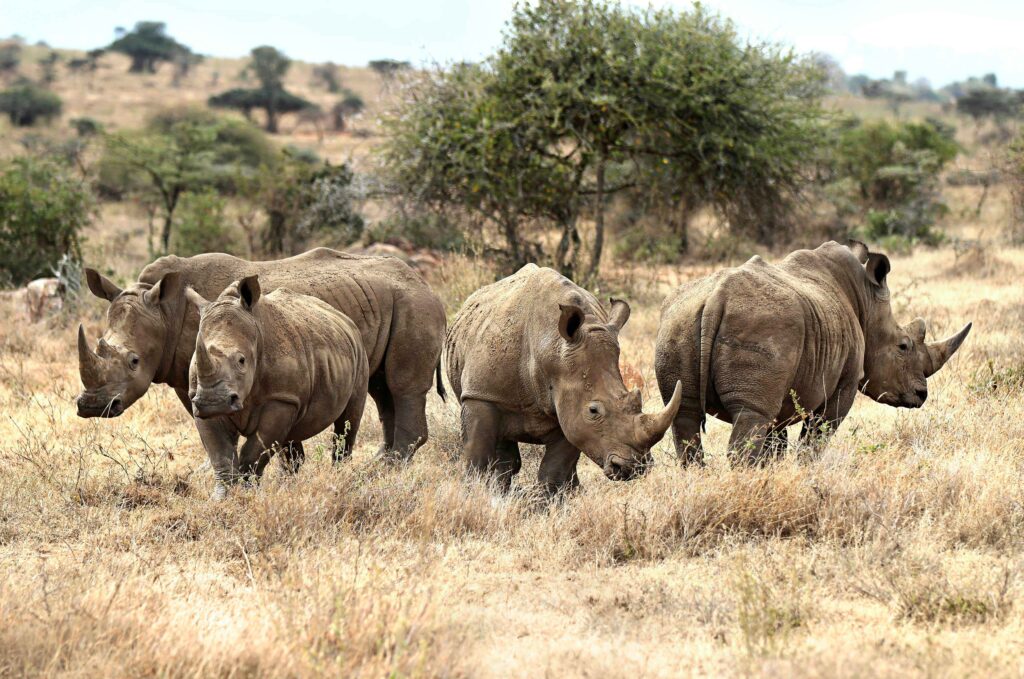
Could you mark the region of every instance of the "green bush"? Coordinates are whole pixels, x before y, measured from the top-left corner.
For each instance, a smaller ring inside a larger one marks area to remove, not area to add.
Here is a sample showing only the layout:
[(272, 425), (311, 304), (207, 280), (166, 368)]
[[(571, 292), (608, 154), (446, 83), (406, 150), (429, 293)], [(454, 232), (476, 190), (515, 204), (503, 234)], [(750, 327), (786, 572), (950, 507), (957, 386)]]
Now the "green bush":
[(930, 121), (902, 123), (880, 121), (869, 123), (848, 121), (839, 129), (834, 150), (831, 185), (828, 191), (840, 214), (859, 217), (863, 221), (865, 236), (870, 239), (901, 238), (913, 243), (937, 244), (943, 236), (935, 228), (937, 222), (948, 210), (941, 198), (938, 181), (940, 173), (960, 150), (953, 137), (953, 128)]
[(396, 239), (405, 239), (418, 247), (449, 251), (463, 251), (468, 244), (463, 230), (458, 223), (441, 213), (428, 211), (423, 211), (410, 214), (392, 214), (367, 228), (366, 241), (370, 243), (381, 242)]
[(79, 232), (89, 223), (94, 205), (93, 195), (86, 184), (65, 166), (49, 158), (27, 156), (5, 161), (0, 164), (0, 279), (5, 284), (21, 285), (41, 275), (51, 275), (53, 267), (66, 255), (76, 260), (80, 259)]
[(60, 115), (62, 108), (62, 101), (56, 94), (29, 82), (25, 82), (0, 92), (0, 113), (6, 114), (14, 126), (30, 127), (40, 120), (48, 121)]
[(238, 240), (233, 230), (228, 225), (226, 214), (226, 201), (211, 190), (203, 192), (187, 193), (182, 199), (177, 223), (172, 239), (171, 252), (181, 256), (189, 256), (210, 252), (238, 253)]

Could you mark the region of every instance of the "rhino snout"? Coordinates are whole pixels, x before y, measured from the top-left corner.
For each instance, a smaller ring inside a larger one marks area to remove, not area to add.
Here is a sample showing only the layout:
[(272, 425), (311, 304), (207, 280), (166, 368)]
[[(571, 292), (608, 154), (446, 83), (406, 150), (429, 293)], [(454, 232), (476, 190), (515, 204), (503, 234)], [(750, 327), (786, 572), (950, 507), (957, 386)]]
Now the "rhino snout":
[(649, 469), (651, 465), (651, 460), (649, 455), (641, 458), (632, 457), (624, 457), (613, 453), (607, 457), (604, 465), (603, 470), (607, 478), (618, 481), (628, 481), (639, 477), (645, 474)]
[(79, 417), (86, 418), (100, 417), (107, 418), (119, 417), (126, 410), (122, 396), (118, 395), (111, 399), (90, 395), (85, 391), (76, 398), (77, 413)]
[(230, 414), (240, 411), (243, 407), (242, 400), (236, 392), (232, 391), (221, 394), (210, 394), (200, 390), (191, 400), (193, 408), (193, 415), (201, 419)]

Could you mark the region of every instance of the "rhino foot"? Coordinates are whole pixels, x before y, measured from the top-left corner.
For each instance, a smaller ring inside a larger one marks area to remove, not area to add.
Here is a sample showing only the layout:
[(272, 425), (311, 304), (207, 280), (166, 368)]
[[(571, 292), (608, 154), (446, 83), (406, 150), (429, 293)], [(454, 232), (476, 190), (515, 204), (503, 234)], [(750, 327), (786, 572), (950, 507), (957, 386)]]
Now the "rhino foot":
[(225, 484), (218, 480), (211, 495), (211, 500), (220, 502), (227, 499), (228, 494), (228, 490)]

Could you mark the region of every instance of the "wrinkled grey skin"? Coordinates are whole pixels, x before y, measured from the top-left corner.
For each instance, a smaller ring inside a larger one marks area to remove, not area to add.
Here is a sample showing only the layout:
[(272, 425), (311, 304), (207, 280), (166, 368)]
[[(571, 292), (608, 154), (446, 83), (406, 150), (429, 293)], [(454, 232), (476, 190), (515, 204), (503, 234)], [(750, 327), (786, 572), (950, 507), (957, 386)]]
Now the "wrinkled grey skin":
[[(228, 486), (242, 478), (259, 479), (276, 446), (282, 449), (291, 470), (296, 471), (304, 459), (302, 441), (333, 425), (336, 438), (334, 457), (336, 462), (351, 454), (359, 428), (367, 392), (368, 364), (358, 328), (349, 318), (321, 300), (280, 288), (263, 296), (257, 275), (232, 284), (212, 303), (189, 288), (185, 295), (201, 312), (196, 348), (189, 368), (190, 394), (195, 422), (217, 479), (214, 498), (224, 498)], [(239, 435), (247, 438), (240, 451), (236, 450)]]
[(679, 395), (658, 415), (642, 415), (640, 391), (627, 392), (618, 369), (618, 333), (629, 317), (629, 305), (614, 299), (609, 313), (587, 292), (553, 270), (529, 264), (513, 275), (480, 289), (468, 298), (453, 321), (445, 341), (448, 381), (461, 402), (463, 450), (470, 468), (494, 474), (506, 489), (521, 466), (518, 442), (543, 444), (546, 448), (539, 470), (539, 481), (551, 493), (578, 486), (576, 468), (581, 450), (603, 469), (608, 479), (628, 480), (646, 471), (650, 461), (650, 448), (663, 437), (678, 407)]
[(144, 268), (136, 282), (123, 290), (94, 270), (86, 269), (90, 291), (111, 303), (107, 313), (107, 328), (94, 352), (80, 329), (79, 369), (85, 388), (76, 402), (81, 417), (117, 417), (156, 383), (170, 385), (189, 412), (188, 371), (196, 340), (199, 313), (185, 300), (185, 287), (192, 287), (207, 300), (217, 297), (232, 281), (258, 274), (265, 292), (284, 286), (297, 293), (318, 297), (351, 318), (360, 331), (370, 366), (370, 395), (377, 405), (385, 438), (380, 453), (407, 459), (427, 440), (426, 395), (438, 374), (438, 392), (443, 396), (439, 362), (446, 322), (443, 306), (424, 281), (404, 263), (394, 258), (357, 256), (322, 248), (279, 261), (251, 262), (223, 254), (208, 254), (187, 258), (163, 257)]
[(920, 318), (901, 328), (893, 318), (886, 278), (891, 266), (886, 255), (870, 253), (864, 244), (853, 241), (847, 247), (832, 241), (812, 250), (798, 250), (773, 266), (756, 256), (744, 264), (680, 286), (663, 304), (655, 357), (656, 378), (666, 401), (674, 384), (683, 383), (683, 399), (673, 425), (675, 449), (684, 462), (703, 462), (700, 434), (706, 412), (733, 425), (729, 446), (734, 455), (746, 452), (751, 462), (764, 462), (766, 451), (777, 455), (787, 447), (786, 426), (802, 419), (797, 407), (808, 415), (800, 438), (821, 445), (828, 434), (834, 433), (848, 413), (859, 389), (878, 402), (897, 407), (919, 408), (927, 398), (927, 377), (939, 370), (964, 341), (972, 325), (941, 342), (925, 343), (925, 323)]

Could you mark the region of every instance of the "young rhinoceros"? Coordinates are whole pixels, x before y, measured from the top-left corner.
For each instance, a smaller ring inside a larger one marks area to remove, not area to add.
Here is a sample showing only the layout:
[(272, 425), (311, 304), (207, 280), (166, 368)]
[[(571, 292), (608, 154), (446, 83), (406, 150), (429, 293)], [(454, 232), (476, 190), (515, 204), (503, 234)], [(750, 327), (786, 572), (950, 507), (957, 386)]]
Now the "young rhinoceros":
[(528, 264), (513, 275), (478, 290), (468, 298), (450, 326), (445, 345), (448, 380), (461, 402), (463, 448), (469, 467), (494, 473), (506, 489), (521, 466), (518, 442), (546, 445), (538, 480), (552, 493), (579, 485), (575, 469), (582, 449), (613, 480), (628, 480), (643, 472), (650, 461), (650, 448), (662, 438), (676, 412), (681, 397), (678, 391), (660, 414), (642, 415), (640, 390), (627, 391), (620, 376), (618, 333), (629, 317), (629, 305), (613, 299), (609, 314), (592, 295), (553, 270)]
[(677, 454), (686, 462), (703, 462), (700, 433), (707, 412), (734, 425), (729, 444), (731, 453), (747, 452), (751, 462), (762, 462), (765, 445), (775, 455), (787, 446), (786, 426), (804, 418), (801, 440), (816, 438), (819, 445), (826, 434), (834, 432), (849, 412), (859, 389), (878, 402), (897, 407), (920, 408), (927, 396), (926, 378), (938, 371), (959, 347), (972, 327), (969, 322), (958, 334), (939, 342), (925, 343), (925, 321), (918, 319), (901, 328), (893, 318), (886, 278), (891, 266), (886, 255), (870, 253), (866, 245), (852, 240), (848, 247), (832, 241), (812, 250), (798, 250), (774, 266), (755, 256), (744, 264), (680, 286), (663, 304), (655, 358), (656, 375), (665, 401), (673, 384), (683, 382), (683, 401), (672, 426)]
[[(257, 275), (232, 284), (212, 303), (190, 288), (185, 291), (188, 299), (200, 309), (199, 331), (189, 373), (191, 399), (195, 421), (217, 479), (215, 498), (225, 497), (228, 485), (241, 478), (260, 476), (275, 446), (280, 446), (294, 470), (302, 459), (302, 441), (333, 425), (337, 439), (334, 452), (335, 462), (352, 451), (367, 395), (368, 363), (358, 329), (349, 317), (319, 299), (280, 288), (262, 297)], [(247, 437), (239, 454), (235, 454), (239, 435)]]

